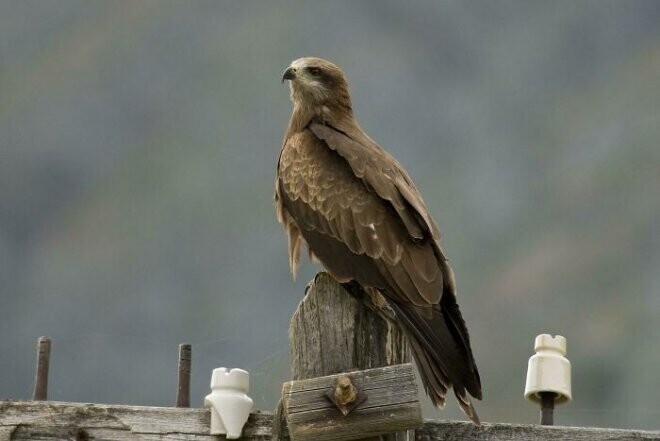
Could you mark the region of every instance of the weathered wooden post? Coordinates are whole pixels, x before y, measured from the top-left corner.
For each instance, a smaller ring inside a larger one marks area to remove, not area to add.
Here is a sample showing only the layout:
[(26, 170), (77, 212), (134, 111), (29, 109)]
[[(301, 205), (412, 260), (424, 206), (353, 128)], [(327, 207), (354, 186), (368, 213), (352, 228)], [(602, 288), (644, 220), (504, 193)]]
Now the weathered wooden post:
[[(292, 318), (289, 333), (291, 349), (292, 381), (284, 384), (282, 398), (275, 421), (274, 438), (281, 439), (289, 435), (297, 441), (312, 439), (317, 441), (364, 438), (386, 433), (387, 440), (410, 441), (414, 440), (414, 430), (400, 430), (421, 426), (422, 421), (410, 351), (404, 336), (398, 328), (385, 318), (358, 300), (326, 273), (322, 272), (315, 276)], [(358, 371), (347, 375), (330, 375)]]

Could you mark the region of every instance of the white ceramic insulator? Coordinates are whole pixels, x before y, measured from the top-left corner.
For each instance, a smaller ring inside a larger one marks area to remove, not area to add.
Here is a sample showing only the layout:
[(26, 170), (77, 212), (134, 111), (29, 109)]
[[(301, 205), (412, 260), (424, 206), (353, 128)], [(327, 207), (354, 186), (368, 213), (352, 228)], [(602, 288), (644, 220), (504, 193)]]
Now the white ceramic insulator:
[(253, 401), (247, 394), (249, 386), (249, 373), (244, 370), (235, 368), (230, 371), (224, 367), (213, 370), (211, 382), (211, 393), (205, 397), (204, 405), (211, 408), (211, 420), (210, 435), (226, 435), (226, 439), (236, 439), (241, 437), (242, 430), (252, 410)]
[(572, 397), (571, 388), (571, 368), (569, 360), (565, 357), (566, 353), (566, 339), (558, 334), (555, 338), (548, 334), (541, 334), (536, 337), (534, 347), (536, 354), (529, 358), (525, 391), (525, 397), (529, 400), (537, 403), (541, 401), (540, 392), (552, 392), (556, 394), (555, 405), (570, 401)]

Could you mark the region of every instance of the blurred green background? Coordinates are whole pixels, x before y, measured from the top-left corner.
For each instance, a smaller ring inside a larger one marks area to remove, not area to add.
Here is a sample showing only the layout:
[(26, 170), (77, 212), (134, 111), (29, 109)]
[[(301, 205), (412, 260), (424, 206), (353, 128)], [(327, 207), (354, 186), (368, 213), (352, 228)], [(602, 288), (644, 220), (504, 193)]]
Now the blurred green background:
[[(60, 400), (171, 406), (175, 395), (177, 343), (193, 343), (193, 404), (201, 405), (214, 366), (248, 368), (257, 409), (273, 409), (288, 371), (288, 321), (317, 267), (306, 263), (297, 282), (290, 281), (284, 236), (275, 219), (272, 199), (275, 164), (291, 107), (280, 74), (292, 59), (311, 54), (331, 59), (344, 68), (352, 88), (355, 112), (367, 132), (401, 161), (415, 179), (443, 233), (444, 245), (456, 271), (460, 304), (469, 327), (484, 386), (484, 401), (477, 405), (483, 421), (536, 422), (537, 409), (522, 399), (527, 360), (538, 332), (566, 335), (573, 368), (574, 402), (558, 410), (558, 424), (660, 429), (660, 1), (355, 1), (317, 2), (2, 0), (0, 8), (0, 398), (25, 399), (31, 396), (36, 337), (49, 334), (54, 340), (49, 398)], [(426, 417), (465, 419), (451, 399), (445, 411), (437, 412), (425, 401)]]

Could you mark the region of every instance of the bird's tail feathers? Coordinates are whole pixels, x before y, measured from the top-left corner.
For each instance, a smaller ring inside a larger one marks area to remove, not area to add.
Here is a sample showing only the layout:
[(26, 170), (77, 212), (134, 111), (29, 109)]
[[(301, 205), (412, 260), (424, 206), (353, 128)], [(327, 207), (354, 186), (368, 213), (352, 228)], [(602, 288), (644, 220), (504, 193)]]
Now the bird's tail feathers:
[(457, 401), (459, 405), (463, 411), (470, 419), (475, 425), (480, 426), (481, 424), (479, 417), (468, 395), (464, 392), (460, 393), (456, 390), (454, 390)]
[(421, 377), (426, 393), (431, 400), (433, 405), (438, 408), (444, 408), (448, 381), (445, 374), (439, 370), (437, 366), (429, 356), (428, 352), (423, 349), (419, 341), (409, 333), (407, 333), (413, 356), (420, 373)]
[(439, 306), (420, 307), (407, 304), (390, 303), (406, 333), (427, 394), (436, 407), (444, 407), (447, 389), (452, 386), (459, 405), (465, 413), (476, 425), (480, 425), (480, 421), (467, 393), (478, 399), (482, 398), (480, 379), (471, 351), (466, 327), (452, 294), (445, 293)]

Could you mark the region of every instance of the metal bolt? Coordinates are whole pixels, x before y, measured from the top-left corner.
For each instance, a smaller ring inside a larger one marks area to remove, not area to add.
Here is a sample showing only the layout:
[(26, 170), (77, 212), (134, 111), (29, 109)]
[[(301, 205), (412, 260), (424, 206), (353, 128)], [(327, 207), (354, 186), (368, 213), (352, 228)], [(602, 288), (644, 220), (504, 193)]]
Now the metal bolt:
[(347, 415), (352, 411), (359, 406), (362, 402), (366, 400), (367, 396), (358, 386), (355, 386), (350, 376), (346, 375), (338, 377), (335, 385), (333, 388), (326, 392), (326, 396), (338, 409), (345, 417)]
[(180, 344), (179, 347), (178, 370), (178, 384), (176, 402), (176, 407), (190, 407), (190, 389), (191, 367), (191, 355), (192, 350), (190, 344)]
[(553, 425), (554, 413), (554, 406), (555, 402), (556, 394), (552, 392), (540, 392), (539, 394), (541, 398), (540, 425)]
[(38, 339), (37, 368), (35, 379), (35, 383), (32, 400), (47, 400), (48, 384), (49, 367), (51, 347), (51, 341), (49, 337), (43, 336)]

